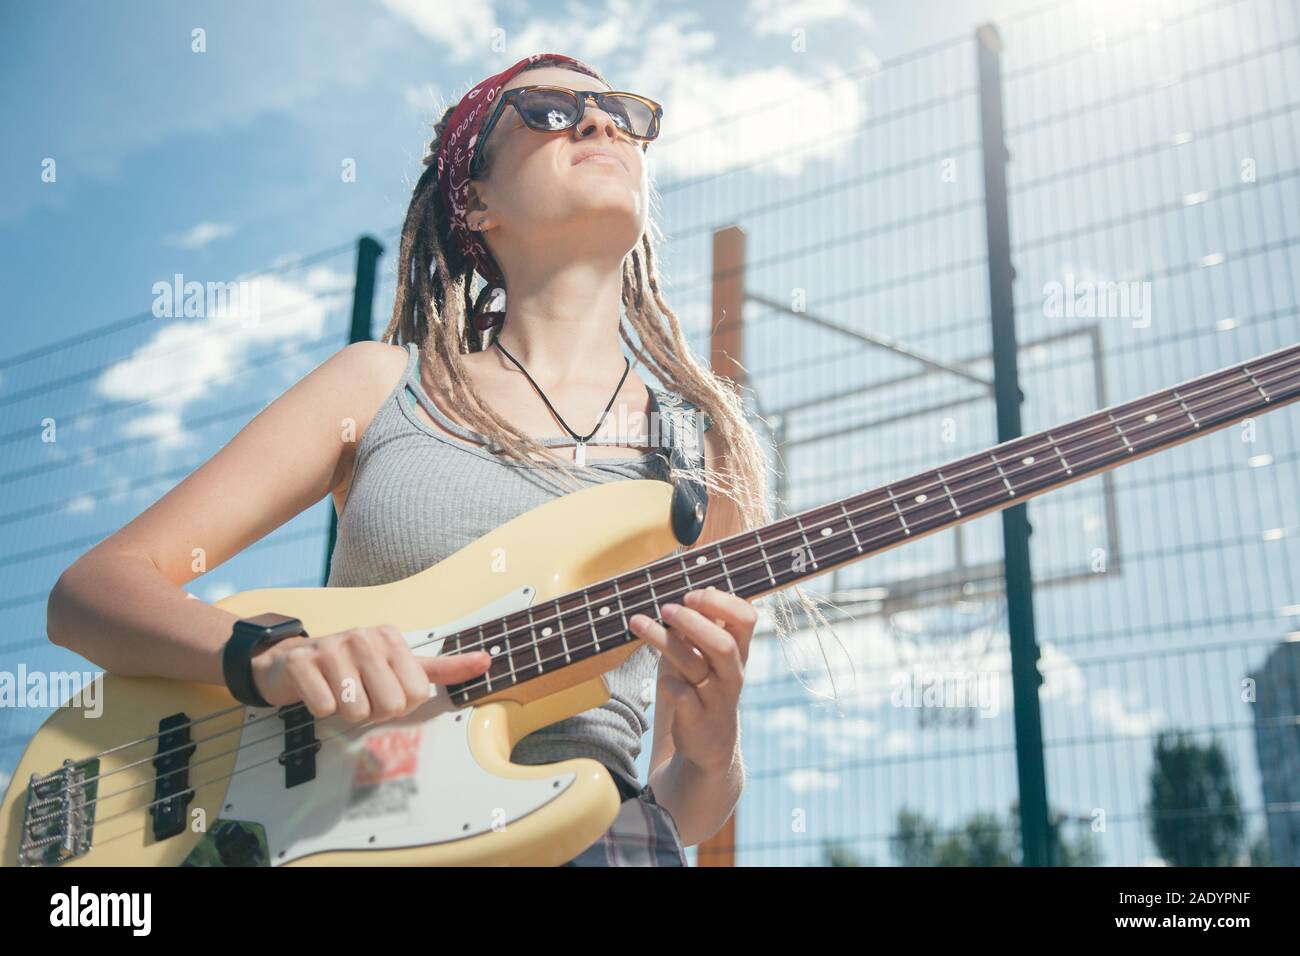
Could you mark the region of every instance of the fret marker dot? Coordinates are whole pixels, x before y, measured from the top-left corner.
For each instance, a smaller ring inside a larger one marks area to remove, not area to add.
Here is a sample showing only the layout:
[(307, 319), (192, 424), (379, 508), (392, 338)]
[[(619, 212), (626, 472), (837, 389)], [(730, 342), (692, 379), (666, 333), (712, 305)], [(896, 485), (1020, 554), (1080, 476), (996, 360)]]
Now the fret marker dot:
[(1022, 464), (1027, 465), (1033, 464), (1035, 460), (1034, 456), (1027, 456), (1022, 459)]
[(1144, 421), (1148, 422), (1153, 422), (1158, 419), (1158, 415), (1156, 413), (1152, 413), (1145, 416)]
[(602, 606), (599, 610), (599, 614), (602, 616), (607, 616), (610, 612), (610, 608), (607, 606)]
[(915, 496), (914, 500), (918, 503), (923, 503), (928, 499), (928, 495), (923, 493)]
[(499, 645), (494, 645), (489, 649), (489, 653), (493, 656), (497, 656), (501, 653), (501, 649)]
[(707, 557), (701, 554), (696, 560), (696, 564), (698, 565), (706, 563)]
[(545, 637), (549, 636), (552, 632), (553, 629), (548, 626), (543, 628), (541, 632), (542, 636)]
[(821, 535), (824, 537), (832, 535), (832, 530), (830, 527), (826, 527), (821, 530)]

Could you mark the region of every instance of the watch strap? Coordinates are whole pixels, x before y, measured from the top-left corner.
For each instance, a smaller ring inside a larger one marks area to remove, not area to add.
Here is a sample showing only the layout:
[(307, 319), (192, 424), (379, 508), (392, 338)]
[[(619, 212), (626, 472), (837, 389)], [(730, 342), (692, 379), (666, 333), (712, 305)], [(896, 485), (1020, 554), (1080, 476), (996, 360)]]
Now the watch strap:
[(231, 636), (223, 649), (223, 675), (227, 688), (235, 699), (246, 705), (265, 708), (273, 706), (259, 692), (253, 679), (252, 658), (257, 651), (293, 636), (305, 636), (307, 632), (299, 619), (269, 612), (254, 617), (238, 620), (233, 627)]

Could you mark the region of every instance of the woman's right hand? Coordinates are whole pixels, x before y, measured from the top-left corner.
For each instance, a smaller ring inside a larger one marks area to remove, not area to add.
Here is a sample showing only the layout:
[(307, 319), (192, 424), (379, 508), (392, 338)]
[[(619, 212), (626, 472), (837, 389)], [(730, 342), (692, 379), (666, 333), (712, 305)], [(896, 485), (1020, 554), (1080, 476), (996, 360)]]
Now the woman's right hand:
[(413, 654), (399, 628), (389, 625), (351, 629), (320, 637), (294, 637), (279, 642), (252, 657), (253, 682), (266, 701), (275, 707), (302, 701), (317, 719), (337, 714), (348, 722), (383, 721), (404, 716), (429, 700), (429, 684), (456, 684), (486, 673), (493, 659), (486, 651), (423, 657)]

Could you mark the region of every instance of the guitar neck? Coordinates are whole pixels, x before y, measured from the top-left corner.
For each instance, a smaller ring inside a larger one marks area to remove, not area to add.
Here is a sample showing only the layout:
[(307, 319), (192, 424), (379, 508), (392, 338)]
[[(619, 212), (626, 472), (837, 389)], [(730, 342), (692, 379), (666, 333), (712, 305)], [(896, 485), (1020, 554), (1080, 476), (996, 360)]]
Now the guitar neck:
[(443, 653), (470, 646), (502, 648), (486, 676), (449, 688), (455, 703), (471, 703), (508, 685), (533, 679), (634, 641), (627, 619), (638, 612), (658, 619), (662, 603), (681, 603), (686, 592), (712, 585), (751, 600), (912, 540), (1001, 509), (1300, 399), (1300, 348), (1297, 344), (1028, 436), (1019, 437), (937, 468), (660, 560), (555, 599), (449, 636)]

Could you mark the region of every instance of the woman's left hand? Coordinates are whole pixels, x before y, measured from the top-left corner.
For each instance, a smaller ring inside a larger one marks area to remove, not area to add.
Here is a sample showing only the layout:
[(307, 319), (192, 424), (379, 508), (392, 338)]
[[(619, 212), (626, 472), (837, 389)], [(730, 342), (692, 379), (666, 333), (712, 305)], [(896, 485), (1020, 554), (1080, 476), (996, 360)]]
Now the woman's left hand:
[(712, 587), (688, 592), (683, 599), (685, 606), (670, 603), (660, 606), (667, 628), (645, 614), (635, 614), (628, 620), (634, 634), (662, 652), (660, 688), (671, 694), (674, 702), (672, 732), (675, 751), (698, 766), (713, 770), (725, 770), (731, 766), (739, 736), (738, 706), (751, 639), (759, 616), (751, 603), (738, 596)]

